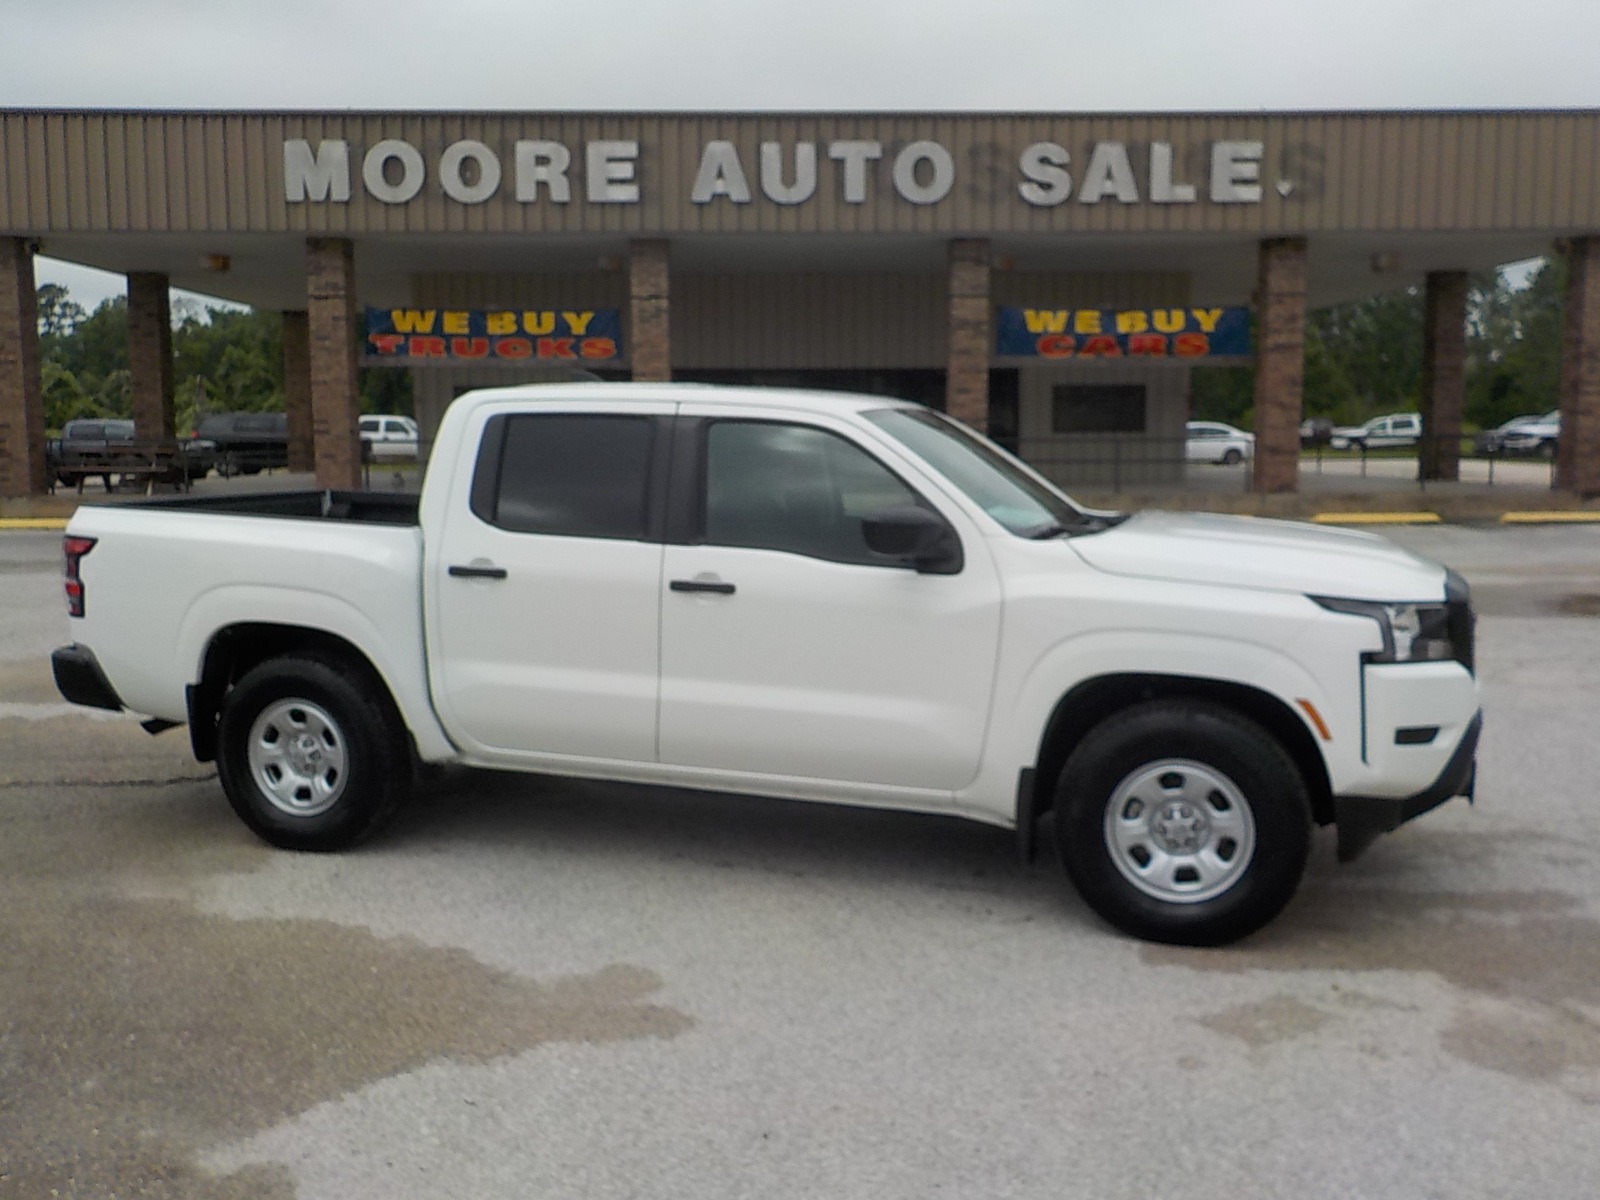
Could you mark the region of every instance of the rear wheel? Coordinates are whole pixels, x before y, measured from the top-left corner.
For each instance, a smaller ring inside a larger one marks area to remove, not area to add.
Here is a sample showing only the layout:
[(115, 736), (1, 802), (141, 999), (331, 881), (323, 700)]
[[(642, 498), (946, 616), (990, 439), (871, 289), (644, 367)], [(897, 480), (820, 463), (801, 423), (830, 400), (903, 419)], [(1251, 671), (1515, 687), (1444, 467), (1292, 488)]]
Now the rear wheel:
[(314, 851), (341, 850), (361, 841), (381, 828), (410, 789), (410, 763), (402, 725), (379, 685), (358, 665), (344, 660), (321, 661), (299, 656), (270, 659), (249, 671), (224, 698), (218, 729), (218, 767), (223, 788), (236, 814), (261, 838), (281, 848)]
[(1236, 465), (1242, 461), (1243, 455), (1239, 449), (1235, 448), (1229, 448), (1223, 455), (1221, 461), (1223, 465), (1231, 466)]
[(1311, 818), (1305, 783), (1284, 749), (1260, 726), (1227, 708), (1196, 701), (1154, 701), (1115, 715), (1085, 736), (1063, 769), (1056, 792), (1057, 831), (1067, 872), (1085, 901), (1113, 926), (1155, 942), (1218, 946), (1261, 928), (1282, 910), (1296, 891), (1309, 853)]

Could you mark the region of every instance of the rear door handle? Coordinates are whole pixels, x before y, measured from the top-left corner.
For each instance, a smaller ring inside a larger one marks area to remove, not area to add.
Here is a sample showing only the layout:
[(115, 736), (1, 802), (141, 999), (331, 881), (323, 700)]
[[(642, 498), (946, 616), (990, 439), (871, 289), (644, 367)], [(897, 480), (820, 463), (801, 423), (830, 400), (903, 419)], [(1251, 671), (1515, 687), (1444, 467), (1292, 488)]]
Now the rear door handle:
[(724, 595), (730, 595), (735, 593), (736, 587), (733, 583), (711, 580), (693, 579), (689, 580), (672, 580), (669, 585), (671, 591), (686, 593), (710, 593)]
[(492, 566), (450, 565), (447, 572), (451, 577), (467, 578), (505, 579), (509, 572), (504, 568)]

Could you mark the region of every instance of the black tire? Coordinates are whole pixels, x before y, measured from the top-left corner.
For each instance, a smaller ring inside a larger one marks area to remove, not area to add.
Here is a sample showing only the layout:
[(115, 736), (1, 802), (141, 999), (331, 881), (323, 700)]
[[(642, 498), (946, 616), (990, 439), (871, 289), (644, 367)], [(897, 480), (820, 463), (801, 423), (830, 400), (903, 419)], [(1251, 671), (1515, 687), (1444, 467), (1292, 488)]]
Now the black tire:
[[(1156, 942), (1200, 946), (1224, 945), (1256, 931), (1280, 913), (1297, 890), (1309, 853), (1312, 819), (1304, 779), (1282, 746), (1255, 722), (1225, 707), (1200, 701), (1152, 701), (1113, 715), (1085, 736), (1064, 765), (1055, 794), (1056, 827), (1065, 869), (1085, 902), (1112, 925), (1135, 936)], [(1213, 840), (1200, 848), (1210, 856), (1188, 855), (1188, 844), (1203, 837)], [(1133, 883), (1146, 870), (1153, 875)]]
[(1241, 451), (1236, 448), (1229, 448), (1223, 455), (1221, 461), (1222, 465), (1231, 466), (1236, 465), (1242, 461), (1243, 455)]
[[(287, 656), (268, 660), (251, 669), (223, 699), (218, 730), (218, 765), (221, 784), (234, 811), (255, 834), (274, 846), (301, 851), (338, 851), (352, 846), (372, 835), (389, 819), (411, 788), (410, 754), (405, 730), (381, 683), (364, 667), (346, 660)], [(276, 795), (269, 781), (278, 780)]]

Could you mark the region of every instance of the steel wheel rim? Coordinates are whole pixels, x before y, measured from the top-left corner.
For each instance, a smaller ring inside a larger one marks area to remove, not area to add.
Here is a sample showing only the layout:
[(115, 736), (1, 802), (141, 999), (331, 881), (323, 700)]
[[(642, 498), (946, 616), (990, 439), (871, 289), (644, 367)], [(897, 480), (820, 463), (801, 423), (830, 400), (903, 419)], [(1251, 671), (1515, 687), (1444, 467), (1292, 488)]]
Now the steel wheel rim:
[(1240, 788), (1224, 773), (1210, 765), (1187, 759), (1166, 759), (1143, 765), (1123, 779), (1111, 793), (1105, 809), (1104, 838), (1107, 851), (1120, 874), (1141, 893), (1163, 902), (1193, 904), (1213, 899), (1234, 886), (1250, 867), (1256, 847), (1256, 830), (1252, 809)]
[(249, 734), (247, 758), (252, 778), (265, 800), (282, 813), (299, 818), (319, 816), (339, 801), (348, 778), (346, 740), (338, 724), (324, 708), (301, 699), (290, 698), (273, 702), (256, 717)]

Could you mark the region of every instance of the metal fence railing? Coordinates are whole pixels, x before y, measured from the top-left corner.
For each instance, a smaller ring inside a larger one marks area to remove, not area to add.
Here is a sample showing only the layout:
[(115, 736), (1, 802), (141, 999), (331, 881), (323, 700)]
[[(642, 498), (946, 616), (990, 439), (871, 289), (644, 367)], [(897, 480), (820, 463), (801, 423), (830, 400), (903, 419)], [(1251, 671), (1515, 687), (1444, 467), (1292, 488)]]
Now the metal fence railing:
[(1365, 479), (1378, 476), (1413, 479), (1420, 490), (1443, 484), (1454, 485), (1549, 487), (1555, 484), (1555, 440), (1509, 440), (1491, 434), (1425, 434), (1420, 438), (1369, 442), (1354, 440), (1338, 449), (1324, 440), (1302, 449), (1302, 470), (1320, 474), (1342, 473)]
[[(1337, 490), (1346, 479), (1351, 487), (1426, 488), (1442, 486), (1551, 487), (1555, 478), (1554, 443), (1522, 445), (1483, 435), (1426, 435), (1379, 446), (1355, 442), (1336, 449), (1324, 441), (1302, 440), (1299, 451), (1301, 476), (1315, 476), (1328, 490)], [(1248, 491), (1252, 487), (1255, 445), (1229, 437), (1165, 437), (1085, 434), (1022, 442), (1020, 455), (1033, 467), (1066, 489)]]

